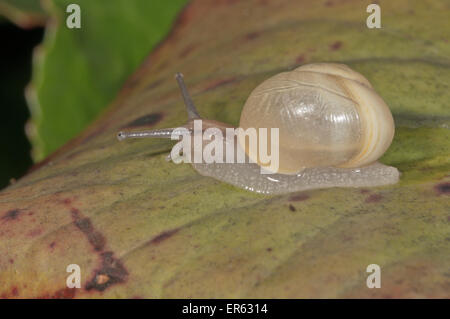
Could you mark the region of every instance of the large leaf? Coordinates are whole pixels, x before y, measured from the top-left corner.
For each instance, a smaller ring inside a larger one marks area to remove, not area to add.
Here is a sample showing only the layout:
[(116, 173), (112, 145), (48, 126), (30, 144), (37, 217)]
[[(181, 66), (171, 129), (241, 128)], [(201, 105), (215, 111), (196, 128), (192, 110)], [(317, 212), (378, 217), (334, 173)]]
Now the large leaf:
[[(173, 32), (128, 81), (107, 113), (80, 136), (45, 161), (30, 174), (0, 193), (0, 280), (3, 297), (449, 297), (450, 246), (449, 241), (449, 144), (450, 23), (447, 3), (439, 1), (380, 1), (383, 29), (367, 29), (365, 25), (367, 1), (215, 1), (199, 0), (191, 3), (179, 19)], [(257, 195), (197, 174), (188, 164), (177, 165), (164, 160), (173, 143), (166, 140), (137, 140), (119, 143), (114, 136), (123, 127), (172, 127), (184, 124), (186, 117), (173, 75), (177, 71), (183, 71), (201, 115), (237, 125), (241, 108), (252, 89), (269, 76), (311, 61), (339, 61), (349, 65), (366, 76), (392, 109), (397, 127), (393, 144), (382, 159), (383, 163), (396, 166), (403, 173), (397, 185), (367, 189), (335, 188), (275, 196)], [(69, 289), (65, 286), (68, 264), (79, 264), (82, 275), (82, 289)], [(382, 288), (368, 290), (366, 267), (370, 264), (381, 265)]]
[(67, 6), (74, 2), (70, 0), (46, 0), (42, 2), (53, 19), (46, 28), (46, 36), (43, 44), (36, 52), (33, 81), (28, 92), (29, 101), (32, 117), (28, 131), (33, 147), (33, 157), (37, 160), (41, 160), (80, 132), (113, 100), (125, 79), (132, 73), (150, 51), (168, 32), (177, 13), (187, 1), (183, 0), (166, 1), (162, 0), (95, 0), (83, 0), (75, 2), (80, 6), (81, 29), (70, 29), (66, 27), (66, 20), (69, 15), (66, 11)]

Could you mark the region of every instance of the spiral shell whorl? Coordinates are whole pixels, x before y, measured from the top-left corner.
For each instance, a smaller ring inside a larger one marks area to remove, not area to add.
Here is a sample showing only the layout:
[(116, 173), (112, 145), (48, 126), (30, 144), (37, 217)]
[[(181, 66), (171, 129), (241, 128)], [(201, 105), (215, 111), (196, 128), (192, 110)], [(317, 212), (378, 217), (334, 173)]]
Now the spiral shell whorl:
[[(279, 152), (280, 156), (280, 166), (278, 172), (289, 174), (298, 172), (307, 167), (360, 167), (374, 162), (384, 153), (391, 143), (394, 132), (394, 124), (390, 110), (365, 77), (342, 64), (324, 63), (316, 63), (302, 66), (292, 71), (278, 74), (260, 84), (250, 95), (241, 114), (240, 127), (244, 129), (251, 128), (279, 128), (280, 138)], [(246, 147), (247, 155), (258, 163), (258, 154), (251, 154)], [(245, 145), (243, 139), (239, 139), (241, 146)]]

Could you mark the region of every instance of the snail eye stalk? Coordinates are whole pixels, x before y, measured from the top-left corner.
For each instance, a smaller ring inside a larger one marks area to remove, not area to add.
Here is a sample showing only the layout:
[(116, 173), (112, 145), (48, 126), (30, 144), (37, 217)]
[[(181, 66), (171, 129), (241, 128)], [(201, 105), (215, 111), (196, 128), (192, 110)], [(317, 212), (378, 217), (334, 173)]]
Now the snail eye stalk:
[(175, 74), (175, 77), (178, 83), (186, 108), (188, 115), (188, 119), (191, 120), (199, 119), (201, 118), (189, 94), (185, 84), (184, 82), (184, 78), (183, 74), (179, 72)]
[(128, 132), (124, 131), (119, 132), (117, 135), (118, 140), (121, 141), (125, 139), (134, 138), (166, 138), (171, 139), (172, 134), (174, 130), (174, 128), (167, 128), (165, 129), (159, 129), (144, 131), (132, 131)]

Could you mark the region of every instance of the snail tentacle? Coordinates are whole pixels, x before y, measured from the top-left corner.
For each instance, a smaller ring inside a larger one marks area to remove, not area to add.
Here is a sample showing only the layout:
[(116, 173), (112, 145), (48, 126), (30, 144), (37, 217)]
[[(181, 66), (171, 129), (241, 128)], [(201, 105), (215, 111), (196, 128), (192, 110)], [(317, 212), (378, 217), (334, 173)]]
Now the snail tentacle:
[(186, 108), (188, 115), (188, 119), (190, 120), (201, 119), (201, 118), (189, 94), (185, 84), (184, 81), (184, 77), (182, 73), (179, 72), (175, 74), (175, 77), (179, 86)]
[(191, 134), (193, 129), (185, 128), (182, 130), (174, 128), (165, 128), (163, 129), (159, 129), (143, 131), (122, 131), (117, 134), (117, 137), (119, 141), (130, 138), (163, 138), (172, 139), (172, 135), (174, 134), (178, 135), (182, 135), (186, 133), (185, 129)]

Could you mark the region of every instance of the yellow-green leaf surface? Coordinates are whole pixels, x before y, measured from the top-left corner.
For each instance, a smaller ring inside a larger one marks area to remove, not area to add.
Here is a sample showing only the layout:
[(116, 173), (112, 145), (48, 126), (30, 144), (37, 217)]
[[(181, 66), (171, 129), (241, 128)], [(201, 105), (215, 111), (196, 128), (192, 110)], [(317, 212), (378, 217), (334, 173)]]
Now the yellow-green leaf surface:
[[(137, 298), (186, 297), (276, 297), (450, 297), (450, 239), (449, 170), (450, 26), (448, 1), (379, 1), (382, 12), (382, 29), (369, 29), (365, 26), (367, 1), (262, 1), (198, 1), (191, 3), (180, 16), (171, 34), (126, 83), (110, 109), (83, 134), (42, 163), (31, 173), (0, 193), (0, 295), (4, 297), (124, 297)], [(335, 188), (273, 196), (254, 194), (197, 174), (190, 165), (165, 162), (172, 145), (169, 140), (136, 140), (118, 143), (115, 136), (117, 131), (124, 128), (174, 127), (184, 124), (186, 117), (173, 73), (182, 71), (200, 112), (205, 117), (237, 125), (242, 107), (250, 91), (267, 77), (306, 63), (320, 61), (344, 62), (366, 76), (391, 108), (396, 121), (396, 133), (392, 146), (380, 161), (397, 167), (403, 173), (397, 185), (369, 189)], [(66, 266), (77, 263), (81, 268), (82, 289), (66, 289)], [(382, 279), (381, 289), (367, 289), (368, 264), (380, 264)]]

